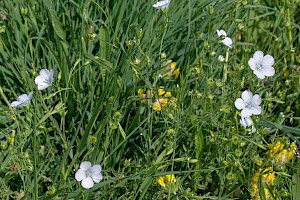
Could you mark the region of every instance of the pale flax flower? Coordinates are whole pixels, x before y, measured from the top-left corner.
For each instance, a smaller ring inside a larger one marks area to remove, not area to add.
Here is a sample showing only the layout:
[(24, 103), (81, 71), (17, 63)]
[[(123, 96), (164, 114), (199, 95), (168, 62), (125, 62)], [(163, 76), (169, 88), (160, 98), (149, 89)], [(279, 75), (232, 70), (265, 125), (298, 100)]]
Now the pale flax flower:
[(103, 178), (101, 172), (102, 169), (100, 165), (94, 165), (92, 166), (91, 162), (87, 161), (83, 161), (85, 162), (82, 162), (78, 171), (76, 172), (75, 177), (77, 181), (81, 181), (81, 184), (83, 188), (88, 189), (93, 187), (94, 186), (94, 182), (97, 183), (99, 183), (102, 179)]
[(161, 10), (168, 7), (169, 4), (171, 0), (164, 0), (160, 1), (153, 5), (153, 7), (157, 9), (161, 9)]
[(35, 84), (38, 86), (38, 90), (43, 90), (49, 87), (53, 81), (53, 77), (54, 71), (52, 68), (50, 71), (46, 69), (42, 69), (40, 72), (40, 76), (39, 74), (35, 79)]
[(243, 117), (242, 115), (240, 122), (240, 124), (244, 126), (244, 128), (246, 128), (252, 126), (252, 131), (248, 134), (251, 134), (255, 132), (256, 132), (256, 128), (254, 127), (252, 119), (249, 117)]
[(270, 55), (265, 55), (264, 57), (264, 53), (261, 51), (256, 51), (254, 54), (253, 58), (250, 58), (248, 62), (248, 63), (250, 67), (253, 71), (256, 76), (260, 79), (264, 79), (266, 75), (268, 77), (275, 75), (275, 70), (272, 66), (274, 63), (274, 58)]
[(32, 92), (31, 92), (27, 95), (28, 94), (23, 94), (18, 97), (17, 100), (18, 101), (13, 101), (11, 104), (12, 107), (16, 107), (21, 108), (21, 107), (29, 105), (30, 102), (32, 98)]
[(259, 106), (261, 103), (261, 97), (257, 94), (253, 95), (251, 91), (247, 91), (247, 90), (242, 93), (242, 98), (238, 98), (234, 103), (236, 108), (240, 110), (242, 110), (241, 113), (242, 117), (249, 117), (253, 115), (257, 115), (261, 114), (261, 107)]
[(224, 30), (220, 29), (222, 30), (217, 30), (217, 33), (218, 37), (221, 37), (221, 43), (222, 43), (227, 46), (227, 47), (232, 48), (232, 39), (228, 37), (227, 38), (227, 34)]

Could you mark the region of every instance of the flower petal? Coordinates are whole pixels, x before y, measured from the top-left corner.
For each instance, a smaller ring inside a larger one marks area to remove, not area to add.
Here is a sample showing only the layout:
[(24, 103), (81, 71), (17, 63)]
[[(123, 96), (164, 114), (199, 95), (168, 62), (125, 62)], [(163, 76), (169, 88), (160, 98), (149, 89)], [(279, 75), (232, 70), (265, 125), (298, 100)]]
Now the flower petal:
[(102, 169), (103, 168), (99, 165), (93, 165), (90, 170), (91, 170), (91, 173), (100, 173)]
[(274, 75), (275, 73), (275, 69), (272, 67), (265, 67), (262, 71), (264, 75), (269, 77)]
[(49, 87), (49, 84), (45, 83), (41, 83), (39, 84), (38, 85), (38, 90), (43, 90)]
[(253, 123), (250, 117), (241, 117), (240, 123), (246, 128), (247, 127), (251, 126)]
[(250, 117), (252, 114), (252, 110), (248, 108), (244, 108), (241, 112), (242, 117)]
[(255, 94), (252, 99), (251, 105), (253, 106), (257, 106), (261, 104), (261, 100), (262, 101), (260, 96), (257, 94)]
[(24, 94), (20, 95), (17, 99), (17, 101), (21, 102), (21, 103), (27, 100), (28, 96), (27, 98), (27, 94)]
[(40, 76), (41, 76), (46, 79), (48, 79), (50, 71), (49, 73), (49, 70), (45, 69), (42, 69), (40, 72)]
[(100, 173), (98, 174), (91, 174), (91, 176), (93, 180), (95, 183), (99, 183), (103, 178), (102, 174)]
[(94, 183), (91, 177), (86, 177), (88, 178), (83, 179), (81, 183), (82, 187), (86, 189), (92, 188), (94, 185)]
[(272, 56), (268, 55), (264, 56), (264, 57), (262, 61), (262, 65), (266, 67), (269, 66), (267, 67), (271, 67), (274, 63), (274, 58)]
[(13, 101), (11, 104), (11, 107), (19, 107), (19, 106), (21, 103), (17, 101)]
[(248, 62), (248, 64), (252, 70), (256, 70), (256, 60), (254, 58), (250, 58)]
[(80, 166), (80, 170), (81, 169), (85, 171), (90, 170), (91, 166), (92, 166), (91, 162), (87, 161), (83, 161)]
[(261, 107), (259, 106), (253, 106), (252, 108), (251, 106), (252, 114), (257, 115), (261, 114)]
[(240, 109), (244, 109), (246, 105), (244, 101), (240, 98), (239, 98), (237, 99), (236, 99), (235, 103), (234, 103), (236, 108), (240, 110)]
[(165, 1), (160, 1), (153, 5), (153, 7), (159, 9), (163, 9), (167, 7), (168, 7), (168, 6), (170, 2), (169, 0), (163, 0)]
[(222, 35), (225, 37), (227, 36), (227, 34), (222, 28), (221, 30), (217, 30), (217, 34), (220, 38)]
[(232, 43), (232, 39), (228, 37), (225, 38), (225, 39), (221, 41), (223, 44), (230, 48), (233, 48), (231, 47)]
[(81, 181), (86, 178), (86, 171), (82, 169), (79, 169), (75, 174), (75, 178), (77, 181)]
[(45, 79), (45, 78), (40, 75), (36, 77), (35, 80), (35, 84), (38, 84), (36, 85), (43, 83)]
[(257, 61), (257, 62), (262, 63), (264, 56), (263, 52), (261, 51), (256, 51), (254, 54), (253, 58)]
[(253, 71), (256, 76), (260, 79), (264, 79), (265, 77), (265, 76), (262, 72), (262, 71), (255, 70)]
[(253, 96), (252, 92), (251, 92), (247, 90), (245, 91), (243, 91), (242, 94), (242, 98), (246, 104), (249, 104), (252, 100)]
[(248, 134), (251, 134), (256, 132), (256, 129), (253, 125), (252, 127), (252, 131)]

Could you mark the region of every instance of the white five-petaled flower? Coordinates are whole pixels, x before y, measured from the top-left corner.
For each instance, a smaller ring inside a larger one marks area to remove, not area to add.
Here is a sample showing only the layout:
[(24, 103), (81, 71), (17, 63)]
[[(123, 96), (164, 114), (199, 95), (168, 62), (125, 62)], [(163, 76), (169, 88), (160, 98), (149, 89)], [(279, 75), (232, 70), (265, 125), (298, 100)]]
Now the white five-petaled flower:
[(81, 163), (80, 168), (77, 172), (76, 171), (75, 177), (77, 181), (82, 181), (81, 184), (83, 188), (88, 189), (93, 187), (94, 186), (94, 182), (97, 183), (99, 183), (102, 179), (103, 178), (101, 172), (102, 169), (100, 165), (92, 165), (89, 161), (85, 161)]
[(232, 43), (232, 39), (228, 37), (227, 38), (227, 34), (224, 30), (220, 29), (222, 30), (217, 30), (217, 33), (218, 37), (223, 37), (225, 38), (220, 41), (225, 45), (230, 48), (233, 48), (231, 47)]
[(38, 87), (38, 90), (43, 90), (49, 87), (51, 84), (53, 80), (53, 77), (54, 71), (52, 68), (50, 71), (46, 69), (42, 69), (40, 72), (40, 75), (35, 78), (35, 83)]
[(19, 107), (27, 106), (30, 102), (30, 101), (32, 98), (32, 92), (31, 92), (27, 95), (28, 94), (23, 94), (18, 97), (17, 100), (18, 101), (13, 101), (11, 104), (12, 107), (16, 107), (21, 108)]
[(252, 131), (248, 134), (251, 134), (255, 132), (256, 132), (256, 128), (254, 127), (252, 119), (249, 117), (244, 117), (242, 116), (240, 121), (240, 125), (241, 123), (244, 127), (245, 128), (252, 126)]
[(264, 79), (266, 75), (267, 76), (272, 76), (275, 74), (275, 70), (272, 66), (274, 63), (274, 58), (270, 55), (265, 55), (264, 57), (264, 53), (261, 51), (256, 51), (254, 54), (253, 58), (250, 58), (248, 62), (248, 63), (250, 67), (253, 71), (256, 76), (260, 79)]
[(249, 117), (253, 115), (257, 115), (261, 114), (261, 107), (259, 106), (261, 103), (261, 97), (257, 94), (253, 95), (251, 91), (247, 91), (247, 90), (242, 93), (242, 98), (238, 98), (234, 103), (236, 108), (240, 110), (242, 110), (241, 113), (242, 117)]
[(161, 1), (160, 1), (153, 5), (154, 8), (161, 9), (167, 8), (171, 0), (163, 0)]

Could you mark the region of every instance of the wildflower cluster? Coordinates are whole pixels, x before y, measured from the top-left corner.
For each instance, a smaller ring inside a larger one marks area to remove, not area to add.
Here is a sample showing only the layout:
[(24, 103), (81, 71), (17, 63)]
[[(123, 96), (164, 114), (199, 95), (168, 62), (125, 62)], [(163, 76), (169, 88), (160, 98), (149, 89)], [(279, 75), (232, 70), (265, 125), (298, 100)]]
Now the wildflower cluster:
[(272, 159), (273, 164), (276, 165), (282, 166), (288, 162), (294, 157), (297, 147), (296, 143), (294, 142), (291, 143), (288, 148), (285, 148), (286, 144), (285, 146), (281, 139), (276, 142), (277, 143), (272, 142), (272, 143), (268, 145), (269, 151), (267, 152), (267, 156)]
[(166, 190), (166, 191), (175, 193), (178, 189), (178, 186), (176, 184), (176, 179), (174, 175), (175, 174), (167, 174), (169, 175), (161, 176), (157, 179), (157, 183)]
[(263, 186), (263, 191), (266, 198), (266, 200), (272, 200), (273, 198), (273, 197), (272, 193), (274, 194), (275, 193), (275, 189), (273, 189), (271, 194), (269, 190), (274, 183), (275, 181), (275, 173), (272, 168), (273, 167), (268, 167), (264, 169), (259, 169), (258, 172), (255, 173), (251, 181), (251, 185), (250, 194), (252, 198), (252, 199), (259, 200), (260, 200), (259, 188), (258, 186), (260, 182), (259, 179), (261, 179), (261, 182)]
[[(49, 87), (53, 81), (53, 77), (54, 71), (52, 68), (50, 71), (46, 69), (42, 69), (40, 72), (40, 76), (39, 74), (35, 79), (35, 84), (37, 85), (38, 89), (39, 90), (43, 90)], [(31, 92), (27, 95), (28, 94), (23, 94), (18, 97), (17, 100), (18, 101), (14, 101), (11, 103), (11, 107), (14, 107), (21, 108), (21, 107), (29, 105), (30, 102), (32, 98), (32, 92)]]
[(138, 94), (141, 99), (143, 99), (142, 102), (144, 103), (148, 103), (148, 101), (146, 101), (146, 98), (151, 99), (155, 96), (157, 96), (157, 98), (155, 98), (153, 104), (151, 100), (151, 105), (154, 111), (161, 111), (162, 109), (162, 108), (166, 107), (169, 102), (174, 106), (172, 107), (176, 106), (176, 103), (177, 99), (173, 97), (171, 92), (170, 91), (166, 91), (165, 92), (164, 87), (160, 87), (160, 90), (159, 88), (156, 95), (153, 95), (150, 89), (146, 91), (148, 92), (144, 93), (142, 88), (138, 89)]
[(167, 61), (163, 63), (163, 67), (159, 74), (159, 77), (164, 79), (166, 80), (170, 80), (177, 79), (179, 77), (180, 73), (180, 68), (176, 68), (176, 62), (174, 62), (171, 60), (167, 60)]
[[(276, 191), (276, 187), (272, 185), (274, 185), (275, 177), (275, 173), (274, 169), (270, 166), (263, 169), (261, 169), (261, 168), (253, 175), (251, 183), (251, 188), (250, 193), (253, 199), (257, 199), (258, 200), (260, 199), (259, 190), (259, 179), (261, 178), (264, 194), (267, 200), (272, 200), (274, 195)], [(281, 138), (275, 143), (273, 142), (267, 146), (269, 150), (266, 153), (266, 159), (271, 159), (271, 163), (264, 163), (267, 165), (279, 166), (281, 167), (288, 162), (293, 158), (297, 147), (295, 141), (288, 145), (290, 146), (284, 144), (283, 140), (285, 139)], [(260, 158), (257, 164), (262, 167), (263, 162)], [(272, 195), (269, 190), (270, 186), (272, 186)], [(284, 146), (289, 146), (287, 147)]]

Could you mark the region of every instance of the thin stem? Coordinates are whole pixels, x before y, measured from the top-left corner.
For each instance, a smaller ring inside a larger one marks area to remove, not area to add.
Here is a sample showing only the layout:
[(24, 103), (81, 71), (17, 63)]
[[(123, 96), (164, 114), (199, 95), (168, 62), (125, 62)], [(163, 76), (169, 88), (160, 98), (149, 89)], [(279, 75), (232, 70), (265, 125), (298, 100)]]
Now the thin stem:
[(37, 165), (36, 142), (36, 134), (37, 118), (37, 99), (38, 98), (34, 97), (35, 101), (34, 108), (34, 124), (32, 136), (33, 136), (33, 157), (34, 173), (34, 199), (37, 200), (38, 200), (38, 190), (37, 173)]
[(286, 26), (287, 28), (287, 32), (290, 48), (289, 55), (290, 53), (291, 62), (294, 63), (294, 58), (295, 60), (294, 53), (294, 49), (292, 41), (293, 39), (291, 23), (292, 23), (291, 20), (290, 8), (289, 4), (289, 0), (285, 0), (286, 11), (287, 17), (287, 22)]
[(226, 94), (225, 93), (225, 90), (227, 78), (228, 68), (227, 61), (228, 63), (229, 52), (229, 48), (227, 48), (225, 60), (224, 64), (223, 73), (223, 80), (222, 95)]

